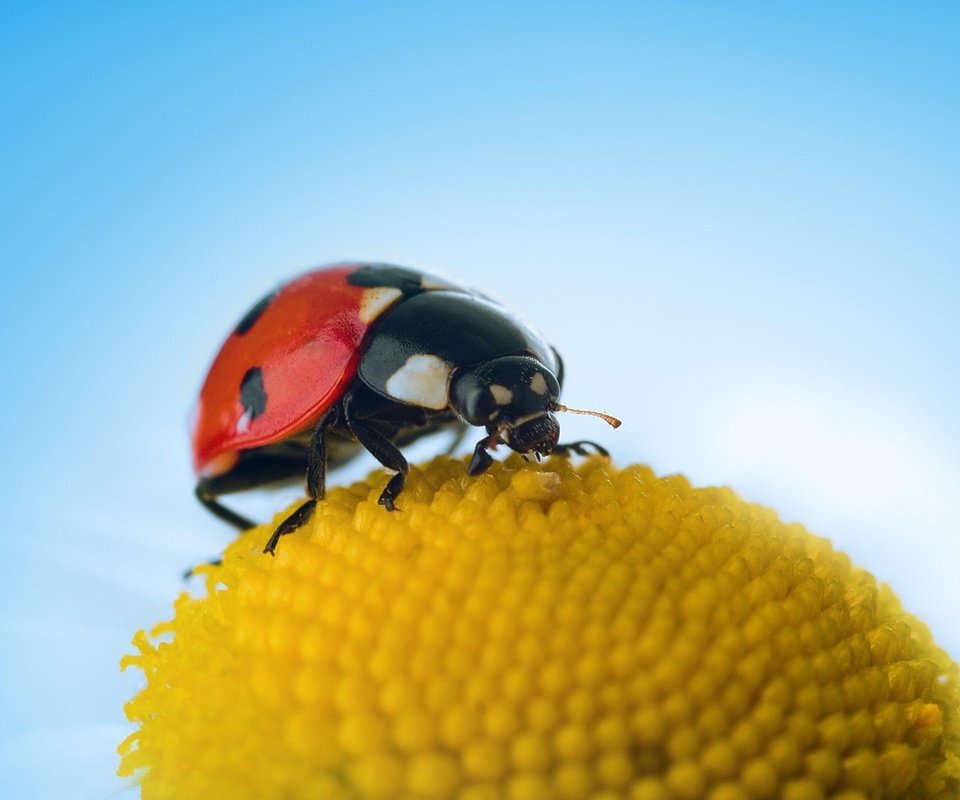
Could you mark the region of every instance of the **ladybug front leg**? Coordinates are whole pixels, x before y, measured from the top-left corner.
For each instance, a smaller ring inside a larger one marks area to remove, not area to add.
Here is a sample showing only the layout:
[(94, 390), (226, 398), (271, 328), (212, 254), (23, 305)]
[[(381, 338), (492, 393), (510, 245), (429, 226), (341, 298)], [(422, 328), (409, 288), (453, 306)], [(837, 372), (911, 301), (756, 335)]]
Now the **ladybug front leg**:
[(327, 462), (326, 431), (329, 426), (335, 422), (339, 414), (335, 406), (317, 425), (311, 437), (307, 458), (306, 483), (307, 491), (310, 498), (300, 506), (277, 527), (265, 546), (263, 552), (273, 555), (281, 537), (293, 532), (306, 523), (312, 517), (317, 501), (323, 498), (325, 493), (325, 477)]
[(345, 422), (353, 435), (383, 466), (396, 471), (379, 497), (378, 503), (390, 511), (396, 510), (395, 501), (404, 488), (406, 474), (409, 470), (408, 462), (400, 451), (388, 438), (368, 424), (365, 418), (369, 409), (364, 408), (365, 392), (349, 392), (343, 402)]
[(494, 449), (503, 441), (499, 438), (499, 433), (495, 430), (479, 441), (475, 447), (473, 455), (467, 469), (468, 475), (475, 476), (480, 474), (490, 467), (493, 461), (493, 459), (487, 450)]

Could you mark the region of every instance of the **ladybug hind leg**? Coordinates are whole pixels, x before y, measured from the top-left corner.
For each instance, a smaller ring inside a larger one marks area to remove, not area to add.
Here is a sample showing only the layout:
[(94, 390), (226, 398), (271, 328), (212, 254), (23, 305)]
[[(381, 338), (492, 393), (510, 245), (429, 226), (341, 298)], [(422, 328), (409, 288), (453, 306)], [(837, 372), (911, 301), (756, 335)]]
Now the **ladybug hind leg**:
[(212, 491), (207, 480), (201, 479), (195, 489), (195, 494), (200, 503), (209, 511), (222, 520), (242, 531), (255, 526), (254, 522), (248, 518), (228, 508), (215, 499), (217, 495)]
[(288, 480), (303, 472), (305, 459), (302, 454), (264, 452), (259, 450), (241, 451), (237, 464), (226, 474), (199, 479), (195, 489), (195, 494), (198, 499), (211, 513), (242, 531), (254, 527), (257, 523), (223, 505), (218, 499), (221, 495), (230, 494)]

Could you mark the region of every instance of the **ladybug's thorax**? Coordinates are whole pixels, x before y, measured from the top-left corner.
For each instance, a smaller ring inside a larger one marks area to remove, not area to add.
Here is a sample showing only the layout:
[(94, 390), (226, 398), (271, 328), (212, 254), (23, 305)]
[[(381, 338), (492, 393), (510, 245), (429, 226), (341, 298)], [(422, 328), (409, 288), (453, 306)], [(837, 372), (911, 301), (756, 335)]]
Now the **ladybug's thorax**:
[(450, 391), (451, 406), (468, 424), (485, 427), (491, 434), (498, 433), (503, 442), (519, 453), (536, 452), (545, 456), (552, 450), (559, 437), (559, 425), (551, 411), (559, 396), (560, 386), (555, 375), (537, 359), (530, 356), (507, 356), (459, 371), (454, 376)]

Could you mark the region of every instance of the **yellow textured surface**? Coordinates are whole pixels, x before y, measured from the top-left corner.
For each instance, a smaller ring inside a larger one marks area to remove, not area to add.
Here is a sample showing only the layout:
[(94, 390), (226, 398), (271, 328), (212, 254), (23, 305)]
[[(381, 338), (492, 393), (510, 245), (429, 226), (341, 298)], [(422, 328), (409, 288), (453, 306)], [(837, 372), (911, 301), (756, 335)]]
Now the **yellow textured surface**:
[(682, 477), (657, 478), (643, 466), (617, 469), (597, 458), (575, 467), (560, 457), (532, 466), (513, 457), (470, 479), (462, 462), (442, 458), (413, 471), (396, 513), (375, 505), (384, 477), (330, 492), (308, 527), (282, 540), (275, 558), (260, 553), (272, 526), (250, 530), (227, 549), (222, 567), (208, 569), (206, 597), (177, 599), (174, 619), (134, 638), (137, 652), (123, 661), (144, 671), (147, 686), (125, 708), (138, 730), (121, 745), (121, 774), (139, 776), (144, 798), (531, 798), (607, 798), (721, 800), (959, 796), (960, 730), (957, 666), (932, 643), (925, 626), (903, 612), (894, 596), (821, 539), (722, 488), (693, 489)]

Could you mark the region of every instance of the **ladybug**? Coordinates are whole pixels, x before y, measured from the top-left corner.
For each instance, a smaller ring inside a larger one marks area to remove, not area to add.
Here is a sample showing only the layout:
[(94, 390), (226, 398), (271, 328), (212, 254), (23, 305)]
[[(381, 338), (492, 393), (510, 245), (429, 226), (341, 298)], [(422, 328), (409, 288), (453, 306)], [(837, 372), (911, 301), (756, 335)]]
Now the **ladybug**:
[(344, 463), (364, 449), (393, 472), (378, 500), (387, 510), (395, 510), (409, 467), (399, 448), (428, 433), (447, 428), (463, 433), (470, 425), (485, 429), (467, 469), (469, 475), (481, 474), (493, 461), (488, 451), (501, 444), (538, 459), (553, 452), (584, 452), (587, 444), (604, 454), (604, 449), (587, 441), (558, 445), (559, 427), (554, 411), (571, 411), (599, 416), (616, 428), (621, 422), (601, 412), (580, 412), (557, 403), (564, 372), (560, 356), (540, 335), (487, 297), (418, 271), (388, 264), (352, 263), (317, 269), (295, 278), (266, 295), (245, 314), (220, 349), (202, 385), (192, 424), (192, 447), (198, 500), (218, 517), (243, 530), (255, 524), (220, 503), (219, 496), (305, 475), (309, 499), (277, 527), (263, 551), (273, 553), (280, 538), (307, 522), (324, 493), (327, 467)]

